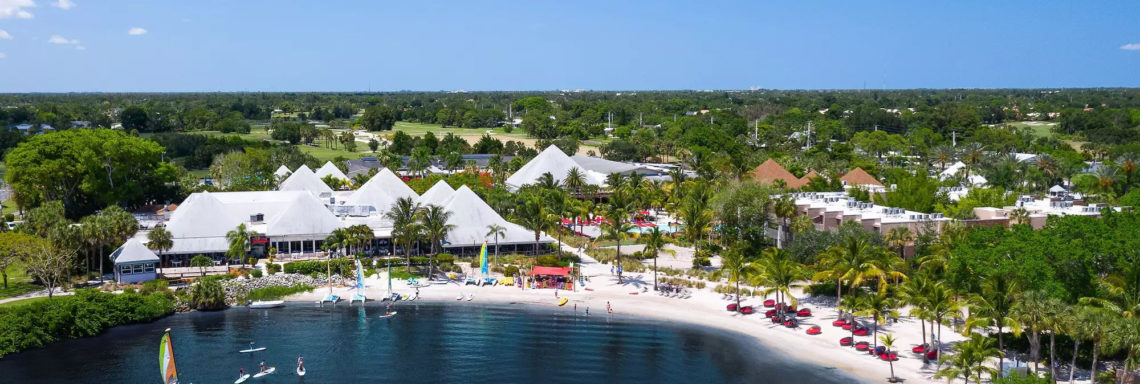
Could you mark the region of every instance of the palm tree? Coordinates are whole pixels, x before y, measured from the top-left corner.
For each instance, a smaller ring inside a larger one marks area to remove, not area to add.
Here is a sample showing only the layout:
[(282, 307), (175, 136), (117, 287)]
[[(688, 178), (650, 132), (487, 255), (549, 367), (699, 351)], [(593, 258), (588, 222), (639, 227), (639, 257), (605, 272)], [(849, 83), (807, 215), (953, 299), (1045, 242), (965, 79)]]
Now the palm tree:
[[(837, 307), (841, 312), (845, 310), (850, 316), (852, 322), (856, 323), (857, 321), (856, 315), (861, 311), (864, 301), (861, 297), (861, 294), (866, 294), (861, 290), (857, 290), (839, 300)], [(850, 328), (851, 334), (852, 341), (855, 337), (854, 333), (857, 327), (853, 326)], [(852, 347), (856, 346), (853, 342), (851, 346)]]
[(348, 232), (343, 228), (337, 228), (332, 231), (324, 240), (322, 244), (322, 248), (336, 250), (342, 250), (348, 245)]
[(559, 182), (555, 180), (553, 176), (550, 172), (546, 172), (539, 176), (535, 183), (539, 188), (546, 190), (557, 189), (560, 187)]
[(456, 225), (447, 223), (453, 213), (438, 205), (430, 204), (421, 209), (420, 219), (424, 233), (431, 240), (431, 253), (429, 261), (429, 269), (428, 276), (432, 276), (433, 272), (434, 258), (442, 244), (441, 243)]
[(1029, 332), (1028, 337), (1030, 345), (1030, 357), (1034, 362), (1034, 372), (1038, 370), (1040, 358), (1040, 343), (1039, 336), (1041, 331), (1048, 329), (1051, 315), (1055, 309), (1063, 304), (1058, 299), (1051, 297), (1046, 292), (1034, 290), (1026, 292), (1020, 295), (1013, 308), (1012, 314)]
[[(926, 322), (932, 318), (929, 315), (930, 306), (927, 300), (927, 293), (935, 283), (924, 274), (920, 274), (914, 278), (909, 280), (900, 287), (899, 294), (906, 303), (910, 305), (910, 309), (908, 315), (919, 319), (922, 330), (922, 344), (929, 346), (927, 343)], [(928, 363), (927, 355), (923, 352), (923, 360), (924, 364)]]
[[(87, 245), (91, 248), (89, 254), (93, 257), (96, 253), (101, 259), (103, 256), (103, 249), (110, 237), (107, 230), (106, 220), (102, 217), (98, 215), (90, 215), (80, 219), (81, 227), (80, 231)], [(93, 263), (88, 262), (88, 272), (91, 268)], [(100, 266), (99, 276), (102, 280), (102, 271)]]
[(633, 227), (628, 223), (629, 217), (633, 211), (633, 204), (632, 197), (622, 189), (617, 189), (609, 196), (609, 203), (606, 212), (607, 219), (613, 224), (608, 226), (610, 235), (617, 241), (616, 263), (619, 268), (618, 278), (620, 283), (622, 281), (621, 254), (620, 249), (622, 240)]
[(1106, 164), (1101, 164), (1093, 174), (1097, 179), (1098, 191), (1103, 194), (1112, 194), (1114, 191), (1114, 185), (1119, 176), (1120, 170), (1113, 166)]
[(789, 195), (786, 194), (774, 200), (772, 207), (773, 211), (778, 220), (778, 229), (776, 243), (777, 248), (783, 248), (782, 238), (787, 233), (786, 229), (788, 225), (788, 220), (795, 216), (796, 210), (795, 200)]
[(964, 145), (962, 152), (962, 160), (967, 165), (966, 172), (966, 177), (969, 178), (971, 170), (975, 168), (985, 157), (984, 147), (981, 143), (974, 142)]
[[(929, 305), (928, 314), (937, 324), (937, 331), (936, 350), (941, 351), (942, 338), (941, 333), (942, 325), (945, 318), (950, 314), (957, 314), (960, 309), (959, 303), (954, 299), (953, 292), (942, 282), (937, 282), (929, 287), (925, 296), (925, 301)], [(941, 353), (939, 353), (939, 360), (941, 360)]]
[(600, 227), (603, 237), (615, 241), (616, 245), (616, 251), (614, 265), (618, 267), (618, 277), (619, 283), (623, 281), (623, 270), (621, 262), (621, 251), (620, 253), (621, 244), (629, 234), (629, 231), (633, 230), (634, 226), (627, 222), (615, 221), (612, 223), (603, 223)]
[(572, 167), (567, 173), (566, 177), (563, 182), (565, 186), (576, 194), (579, 194), (586, 183), (585, 175), (579, 167)]
[(935, 374), (934, 378), (946, 378), (950, 380), (960, 377), (968, 384), (972, 377), (977, 384), (981, 382), (982, 374), (988, 373), (992, 376), (996, 374), (997, 369), (984, 365), (985, 361), (996, 356), (1001, 356), (1002, 352), (993, 346), (993, 340), (979, 334), (974, 334), (967, 340), (961, 342), (954, 346), (955, 353), (948, 361), (948, 366), (942, 368)]
[(867, 239), (860, 236), (847, 236), (839, 245), (833, 246), (817, 256), (818, 262), (822, 270), (813, 275), (813, 280), (819, 281), (830, 280), (836, 281), (837, 287), (837, 299), (842, 300), (842, 287), (844, 280), (849, 284), (849, 288), (853, 293), (855, 288), (870, 280), (878, 280), (881, 291), (885, 290), (888, 276), (897, 276), (906, 277), (897, 271), (885, 271), (882, 255), (885, 253), (871, 244)]
[(666, 240), (663, 234), (658, 227), (653, 227), (650, 231), (643, 234), (640, 238), (641, 241), (645, 246), (642, 252), (648, 255), (653, 259), (654, 279), (654, 291), (658, 290), (657, 281), (657, 259), (660, 252), (663, 251), (671, 252), (673, 251), (663, 249), (666, 244)]
[(416, 221), (420, 207), (418, 203), (410, 197), (403, 197), (398, 199), (384, 216), (393, 223), (393, 231), (392, 235), (393, 241), (392, 250), (394, 256), (396, 242), (400, 241), (404, 244), (406, 260), (406, 272), (410, 273), (410, 249), (411, 245), (416, 239), (420, 231)]
[(617, 191), (623, 189), (626, 185), (626, 179), (624, 175), (619, 173), (611, 173), (606, 176), (606, 183), (611, 191)]
[(1116, 268), (1116, 272), (1101, 278), (1099, 282), (1103, 292), (1103, 297), (1084, 297), (1080, 299), (1080, 303), (1105, 309), (1122, 317), (1131, 318), (1140, 315), (1140, 264), (1131, 256), (1127, 256)]
[[(892, 349), (896, 340), (891, 334), (883, 334), (885, 335), (878, 337), (884, 347), (888, 356), (892, 353)], [(898, 381), (893, 369), (893, 363), (894, 359), (888, 359), (891, 375), (889, 379), (890, 382)]]
[[(1013, 315), (1013, 309), (1015, 305), (1017, 296), (1021, 292), (1017, 282), (1005, 275), (997, 275), (989, 278), (982, 283), (982, 293), (971, 297), (969, 304), (970, 317), (964, 330), (967, 337), (974, 326), (988, 327), (992, 326), (997, 328), (998, 344), (999, 351), (1005, 352), (1003, 329), (1008, 328), (1012, 329), (1015, 336), (1020, 337), (1021, 329), (1020, 325)], [(999, 356), (999, 368), (1003, 363), (1003, 356)]]
[[(139, 228), (137, 220), (135, 217), (118, 206), (113, 205), (106, 208), (98, 214), (101, 218), (101, 227), (104, 232), (102, 240), (114, 244), (120, 244), (133, 237)], [(103, 277), (103, 262), (105, 258), (100, 254), (100, 280), (102, 283)]]
[(683, 198), (678, 211), (678, 217), (684, 224), (682, 230), (687, 240), (691, 243), (697, 243), (711, 227), (713, 216), (713, 212), (709, 209), (707, 200), (693, 194)]
[(873, 339), (874, 346), (877, 347), (877, 332), (880, 324), (889, 316), (898, 317), (897, 309), (900, 305), (897, 300), (890, 296), (885, 292), (881, 292), (877, 294), (865, 295), (859, 311), (860, 315), (871, 317), (874, 322)]
[(506, 236), (506, 228), (500, 225), (496, 224), (491, 224), (487, 226), (488, 231), (485, 236), (494, 238), (495, 246), (495, 250), (494, 254), (495, 258), (495, 265), (499, 265), (498, 254), (499, 256), (499, 239)]
[(944, 146), (934, 147), (931, 154), (931, 158), (939, 164), (939, 170), (945, 170), (946, 164), (954, 160), (955, 155), (955, 151), (952, 147)]
[(1104, 343), (1108, 338), (1113, 329), (1113, 325), (1120, 320), (1115, 316), (1107, 311), (1097, 308), (1085, 307), (1080, 312), (1079, 319), (1083, 332), (1083, 339), (1092, 343), (1091, 350), (1092, 356), (1090, 368), (1090, 377), (1095, 378), (1098, 360), (1098, 354), (1104, 347)]
[(738, 247), (734, 247), (726, 251), (722, 258), (722, 268), (714, 272), (713, 279), (721, 279), (723, 274), (727, 274), (728, 283), (735, 283), (735, 290), (737, 309), (740, 305), (740, 285), (741, 281), (748, 280), (755, 276), (758, 272), (757, 268), (747, 261), (743, 252)]
[(518, 223), (532, 230), (535, 236), (534, 251), (535, 256), (539, 253), (539, 244), (542, 231), (548, 228), (551, 218), (542, 201), (537, 197), (532, 196), (522, 203), (515, 212), (516, 220)]
[(148, 241), (147, 246), (149, 249), (158, 251), (160, 259), (159, 268), (159, 272), (161, 275), (162, 261), (162, 257), (164, 252), (169, 250), (173, 246), (172, 235), (165, 227), (160, 225), (155, 228), (148, 233)]
[(197, 255), (191, 259), (189, 265), (191, 267), (195, 267), (199, 268), (202, 276), (205, 276), (206, 270), (209, 267), (213, 265), (212, 260), (208, 257), (204, 255)]
[(235, 229), (231, 230), (226, 233), (226, 238), (229, 244), (229, 248), (226, 253), (231, 259), (235, 258), (239, 259), (240, 264), (244, 265), (246, 255), (250, 245), (250, 238), (258, 234), (254, 231), (248, 230), (244, 223), (238, 225)]
[(914, 241), (915, 237), (908, 227), (902, 226), (898, 227), (894, 227), (889, 230), (884, 240), (897, 249), (898, 257), (901, 259), (905, 259), (905, 246)]
[[(766, 288), (763, 292), (765, 296), (772, 293), (777, 293), (776, 302), (786, 302), (791, 306), (796, 306), (797, 302), (790, 289), (798, 287), (796, 283), (805, 279), (807, 275), (803, 265), (792, 259), (788, 251), (776, 248), (770, 248), (764, 251), (764, 256), (761, 260), (759, 269), (761, 273), (758, 280)], [(784, 309), (780, 308), (781, 314)]]
[(1134, 173), (1140, 165), (1140, 156), (1137, 156), (1135, 153), (1127, 152), (1122, 154), (1118, 157), (1116, 162), (1125, 175), (1125, 180), (1124, 193), (1128, 193), (1129, 190), (1133, 183), (1133, 175)]

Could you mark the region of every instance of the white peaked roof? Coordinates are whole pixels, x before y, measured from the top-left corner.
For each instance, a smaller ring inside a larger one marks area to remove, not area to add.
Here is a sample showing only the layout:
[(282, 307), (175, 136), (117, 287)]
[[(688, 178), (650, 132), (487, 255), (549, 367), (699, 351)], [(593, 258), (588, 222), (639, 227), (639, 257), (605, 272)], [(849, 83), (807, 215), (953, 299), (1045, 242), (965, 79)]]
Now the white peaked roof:
[(325, 177), (330, 175), (341, 180), (348, 181), (349, 179), (343, 172), (330, 161), (325, 163), (322, 167), (318, 169), (315, 173), (318, 179), (324, 179)]
[(347, 205), (358, 205), (371, 206), (379, 212), (387, 212), (398, 198), (407, 197), (417, 199), (418, 195), (390, 170), (386, 168), (380, 171), (345, 200)]
[(1056, 193), (1062, 193), (1067, 191), (1065, 188), (1059, 185), (1053, 185), (1049, 190), (1049, 192)]
[(292, 173), (287, 179), (280, 183), (278, 190), (285, 191), (306, 191), (314, 194), (318, 194), (326, 192), (331, 193), (333, 190), (318, 177), (307, 167), (303, 165)]
[(452, 187), (443, 180), (440, 180), (423, 194), (419, 198), (418, 202), (422, 205), (427, 205), (431, 204), (441, 206), (445, 206), (455, 191)]
[(274, 173), (276, 176), (281, 177), (288, 176), (288, 175), (293, 172), (285, 165), (281, 165)]
[[(471, 190), (465, 184), (455, 191), (444, 209), (451, 213), (448, 224), (455, 225), (446, 238), (447, 246), (479, 245), (485, 241), (489, 244), (494, 244), (495, 238), (486, 236), (490, 224), (497, 224), (505, 228), (505, 235), (499, 238), (499, 244), (526, 243), (534, 243), (534, 232), (523, 227), (505, 220)], [(548, 236), (542, 235), (542, 241), (547, 242), (552, 241)]]
[(293, 203), (272, 218), (267, 224), (266, 231), (268, 236), (308, 235), (317, 234), (327, 234), (341, 227), (341, 222), (335, 215), (314, 196), (307, 194), (300, 194)]
[(605, 185), (605, 175), (597, 172), (587, 170), (555, 146), (551, 145), (513, 174), (506, 180), (506, 184), (513, 189), (536, 182), (544, 173), (551, 173), (555, 181), (562, 183), (571, 169), (577, 167), (583, 173), (588, 184)]
[(193, 194), (185, 200), (173, 214), (167, 226), (173, 240), (173, 246), (168, 252), (177, 253), (198, 252), (203, 253), (224, 251), (228, 249), (228, 243), (225, 238), (226, 233), (243, 223), (242, 219), (233, 214), (227, 207), (209, 192)]
[(159, 257), (154, 252), (149, 249), (136, 238), (130, 238), (121, 246), (110, 255), (111, 259), (117, 264), (148, 262), (159, 262)]
[(304, 170), (309, 172), (313, 172), (311, 168), (304, 164), (303, 164), (297, 168), (294, 172), (298, 172)]

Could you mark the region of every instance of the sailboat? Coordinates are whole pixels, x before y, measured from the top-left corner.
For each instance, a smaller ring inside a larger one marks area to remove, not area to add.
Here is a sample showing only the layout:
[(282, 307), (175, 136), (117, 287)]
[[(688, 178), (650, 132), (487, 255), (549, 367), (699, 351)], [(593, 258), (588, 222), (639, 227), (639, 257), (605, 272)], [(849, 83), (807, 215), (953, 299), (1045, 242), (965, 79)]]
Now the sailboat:
[(318, 303), (322, 306), (324, 302), (331, 302), (334, 306), (336, 302), (339, 301), (339, 296), (333, 294), (332, 286), (331, 273), (331, 262), (332, 258), (330, 253), (329, 260), (327, 265), (328, 271), (328, 283), (329, 293)]
[(356, 292), (350, 300), (350, 305), (356, 301), (360, 301), (362, 305), (366, 302), (366, 297), (364, 293), (363, 270), (362, 265), (358, 259), (355, 264), (357, 271)]
[(162, 374), (164, 383), (169, 384), (179, 384), (174, 358), (174, 353), (170, 336), (170, 329), (167, 327), (160, 342), (160, 361), (160, 373)]
[(490, 276), (488, 269), (487, 243), (485, 241), (482, 246), (480, 254), (481, 274), (481, 278), (479, 282), (479, 286), (486, 285), (495, 285), (496, 279)]

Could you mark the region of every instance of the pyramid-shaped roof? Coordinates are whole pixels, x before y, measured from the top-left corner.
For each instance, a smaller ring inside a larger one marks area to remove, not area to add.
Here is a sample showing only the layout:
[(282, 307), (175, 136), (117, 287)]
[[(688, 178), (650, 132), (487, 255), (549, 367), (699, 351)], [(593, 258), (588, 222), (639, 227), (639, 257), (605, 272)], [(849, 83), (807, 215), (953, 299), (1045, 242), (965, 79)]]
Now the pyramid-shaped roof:
[(417, 199), (418, 195), (390, 170), (385, 167), (349, 196), (345, 203), (349, 205), (358, 205), (371, 206), (380, 212), (386, 212), (399, 198), (406, 197)]
[(167, 227), (171, 234), (173, 246), (168, 252), (173, 253), (200, 253), (225, 251), (228, 247), (228, 243), (225, 238), (226, 233), (243, 223), (242, 219), (232, 213), (224, 204), (207, 192), (193, 194), (186, 199), (172, 215)]
[(418, 202), (422, 205), (434, 205), (445, 206), (455, 191), (450, 185), (443, 180), (440, 180), (419, 197)]
[(783, 180), (785, 184), (788, 188), (796, 188), (800, 186), (800, 179), (796, 177), (773, 159), (769, 159), (763, 163), (751, 172), (752, 178), (754, 181), (762, 183), (775, 184), (777, 180)]
[(285, 165), (281, 165), (274, 173), (276, 176), (280, 177), (284, 177), (289, 175), (289, 174), (293, 172)]
[(330, 175), (341, 180), (348, 181), (349, 179), (337, 166), (330, 161), (327, 161), (322, 167), (318, 169), (315, 173), (318, 179), (324, 179), (325, 177)]
[(306, 165), (304, 164), (303, 164), (297, 168), (294, 172), (298, 172), (304, 170), (309, 172), (313, 172), (313, 170)]
[(308, 235), (315, 234), (328, 234), (341, 226), (340, 220), (314, 196), (307, 194), (300, 194), (293, 203), (267, 223), (266, 230), (268, 236)]
[(136, 238), (130, 238), (121, 246), (113, 252), (110, 256), (116, 265), (129, 263), (152, 262), (158, 262), (160, 259), (156, 254), (144, 245)]
[(882, 187), (884, 185), (859, 167), (857, 167), (848, 172), (839, 179), (849, 186), (855, 186), (870, 185)]
[(791, 188), (799, 188), (805, 186), (809, 184), (813, 178), (820, 177), (818, 173), (814, 171), (810, 171), (797, 181), (796, 186)]
[(303, 165), (292, 173), (287, 179), (280, 183), (278, 190), (287, 191), (306, 191), (314, 194), (318, 194), (326, 192), (331, 193), (332, 189), (326, 184), (313, 172), (307, 167)]
[(584, 174), (587, 183), (597, 185), (605, 185), (605, 175), (597, 172), (591, 171), (580, 165), (556, 146), (549, 146), (507, 179), (505, 184), (514, 189), (536, 182), (544, 173), (551, 173), (555, 181), (561, 183), (572, 168), (578, 168)]
[[(444, 209), (452, 214), (447, 222), (455, 226), (450, 232), (446, 239), (449, 246), (476, 245), (481, 244), (485, 241), (489, 244), (494, 244), (496, 238), (486, 236), (489, 225), (496, 224), (506, 228), (505, 235), (499, 238), (499, 244), (526, 243), (534, 243), (534, 232), (504, 219), (470, 189), (465, 185), (456, 190)], [(542, 241), (547, 242), (552, 240), (547, 236), (543, 236)]]

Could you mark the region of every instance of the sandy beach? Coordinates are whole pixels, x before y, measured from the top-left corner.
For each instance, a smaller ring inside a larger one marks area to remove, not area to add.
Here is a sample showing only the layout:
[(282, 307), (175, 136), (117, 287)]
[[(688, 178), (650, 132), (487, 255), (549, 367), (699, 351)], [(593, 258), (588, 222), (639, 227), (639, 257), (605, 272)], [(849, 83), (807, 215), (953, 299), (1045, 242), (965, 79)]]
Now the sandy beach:
[[(801, 297), (799, 308), (811, 308), (814, 317), (801, 318), (799, 328), (790, 329), (773, 323), (761, 314), (743, 315), (726, 311), (725, 306), (736, 301), (710, 290), (693, 290), (690, 298), (675, 298), (658, 295), (652, 291), (653, 273), (628, 273), (621, 284), (610, 273), (608, 264), (599, 264), (583, 255), (582, 269), (588, 280), (583, 288), (572, 291), (559, 291), (558, 296), (570, 299), (566, 306), (558, 307), (554, 289), (523, 289), (513, 286), (486, 286), (443, 284), (420, 288), (418, 301), (451, 302), (455, 305), (504, 304), (523, 304), (560, 309), (569, 312), (577, 311), (584, 315), (588, 307), (591, 316), (606, 316), (607, 302), (611, 305), (615, 315), (643, 317), (670, 322), (680, 322), (730, 331), (755, 340), (761, 347), (773, 350), (786, 357), (825, 367), (838, 369), (867, 382), (885, 382), (890, 375), (888, 363), (848, 347), (838, 345), (839, 338), (850, 336), (850, 332), (830, 325), (837, 317), (832, 298), (824, 301)], [(899, 360), (894, 363), (895, 375), (910, 383), (935, 383), (944, 381), (933, 379), (933, 364), (923, 369), (922, 357), (910, 352), (910, 348), (923, 342), (920, 322), (904, 317), (897, 324), (884, 325), (879, 332), (891, 332), (897, 340), (895, 347), (899, 352)], [(366, 294), (371, 300), (383, 297), (387, 291), (387, 277), (383, 274), (366, 278)], [(327, 288), (319, 288), (312, 292), (290, 296), (285, 300), (297, 302), (316, 302), (328, 293)], [(404, 295), (413, 295), (416, 291), (401, 280), (392, 280), (393, 291)], [(345, 299), (354, 294), (355, 288), (334, 287), (333, 291), (343, 299), (338, 305), (349, 305)], [(941, 334), (947, 344), (963, 338), (945, 326)], [(742, 305), (752, 305), (763, 313), (762, 298), (742, 299)], [(822, 335), (807, 335), (804, 330), (813, 325), (821, 325)], [(461, 294), (473, 294), (473, 300), (455, 300)], [(855, 337), (856, 341), (874, 342), (871, 336)]]

